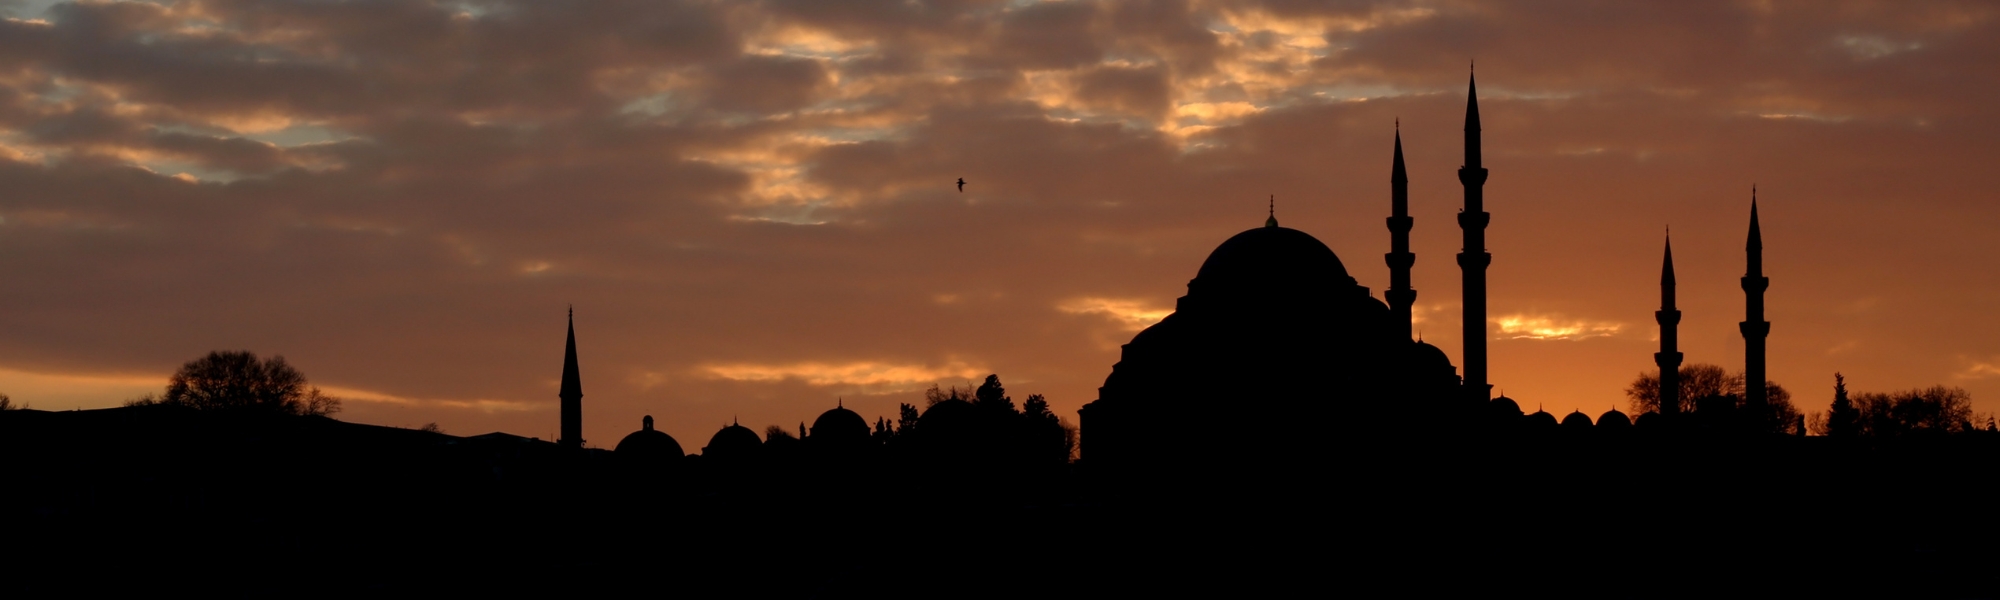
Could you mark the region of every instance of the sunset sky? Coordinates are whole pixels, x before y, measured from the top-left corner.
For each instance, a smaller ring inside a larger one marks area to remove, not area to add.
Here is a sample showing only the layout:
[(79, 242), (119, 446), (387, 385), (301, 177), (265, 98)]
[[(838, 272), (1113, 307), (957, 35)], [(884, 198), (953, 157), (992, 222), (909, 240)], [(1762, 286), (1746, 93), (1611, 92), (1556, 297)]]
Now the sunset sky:
[[(1273, 193), (1280, 222), (1324, 240), (1378, 298), (1387, 284), (1390, 149), (1399, 117), (1409, 162), (1419, 330), (1460, 363), (1458, 168), (1468, 62), (1477, 60), (1489, 184), (1493, 384), (1532, 411), (1624, 409), (1623, 386), (1652, 366), (1662, 234), (1672, 226), (1687, 360), (1743, 368), (1743, 250), (1752, 184), (1758, 186), (1769, 286), (1770, 374), (1805, 411), (1825, 410), (1837, 370), (1857, 392), (1962, 385), (1983, 413), (2000, 404), (2000, 7), (1984, 2), (1397, 2), (675, 1), (51, 2), (0, 0), (0, 393), (40, 409), (101, 408), (161, 388), (178, 365), (217, 348), (281, 355), (345, 403), (346, 421), (554, 437), (566, 306), (575, 305), (588, 441), (609, 448), (648, 414), (693, 453), (723, 424), (795, 426), (842, 401), (873, 421), (933, 384), (964, 385), (998, 372), (1017, 402), (1039, 392), (1073, 422), (1134, 332), (1166, 315), (1210, 249), (1262, 221)], [(1239, 419), (1257, 420), (1270, 405), (1241, 398)]]

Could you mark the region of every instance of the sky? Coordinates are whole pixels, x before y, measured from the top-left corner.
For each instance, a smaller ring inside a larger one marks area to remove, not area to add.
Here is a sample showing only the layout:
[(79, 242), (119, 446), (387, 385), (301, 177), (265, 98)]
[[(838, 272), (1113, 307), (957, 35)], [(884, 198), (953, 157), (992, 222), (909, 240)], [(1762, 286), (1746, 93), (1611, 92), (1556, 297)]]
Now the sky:
[[(1459, 362), (1460, 133), (1469, 65), (1477, 62), (1488, 180), (1492, 383), (1530, 410), (1599, 412), (1626, 405), (1622, 389), (1653, 364), (1661, 243), (1672, 227), (1686, 359), (1742, 369), (1743, 243), (1755, 184), (1767, 255), (1770, 374), (1804, 411), (1825, 410), (1837, 371), (1855, 392), (1960, 385), (1982, 413), (2000, 410), (2000, 185), (1990, 164), (2000, 157), (2000, 7), (1985, 2), (985, 1), (971, 0), (144, 2), (0, 1), (0, 393), (43, 410), (104, 407), (162, 388), (175, 368), (214, 349), (280, 355), (345, 404), (340, 419), (554, 438), (566, 309), (574, 305), (588, 443), (609, 448), (648, 414), (693, 453), (723, 424), (795, 426), (840, 403), (873, 420), (935, 385), (970, 385), (998, 373), (1017, 402), (1038, 393), (1073, 422), (1135, 332), (1165, 316), (1209, 251), (1233, 234), (1262, 224), (1270, 195), (1280, 222), (1324, 240), (1378, 297), (1387, 284), (1390, 151), (1399, 121), (1409, 165), (1419, 331)], [(1269, 406), (1246, 399), (1235, 418), (1255, 419)]]

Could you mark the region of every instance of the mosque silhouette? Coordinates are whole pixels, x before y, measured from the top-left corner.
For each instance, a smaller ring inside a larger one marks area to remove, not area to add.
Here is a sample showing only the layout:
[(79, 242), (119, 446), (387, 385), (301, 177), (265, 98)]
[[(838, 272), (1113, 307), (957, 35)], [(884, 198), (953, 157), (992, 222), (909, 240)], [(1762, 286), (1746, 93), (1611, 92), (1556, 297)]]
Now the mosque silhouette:
[[(1457, 172), (1465, 197), (1458, 220), (1464, 248), (1456, 257), (1463, 281), (1464, 377), (1442, 349), (1413, 337), (1416, 291), (1410, 286), (1416, 255), (1410, 251), (1409, 183), (1400, 131), (1395, 135), (1390, 180), (1390, 251), (1384, 255), (1391, 284), (1378, 301), (1328, 246), (1306, 232), (1281, 226), (1272, 207), (1263, 225), (1234, 235), (1211, 252), (1170, 314), (1127, 342), (1095, 400), (1080, 409), (1081, 459), (1098, 471), (1177, 469), (1214, 453), (1188, 441), (1186, 432), (1202, 430), (1214, 417), (1205, 406), (1285, 399), (1297, 421), (1348, 425), (1355, 432), (1398, 433), (1396, 423), (1448, 424), (1455, 434), (1480, 429), (1547, 431), (1603, 428), (1608, 436), (1634, 428), (1666, 427), (1680, 407), (1678, 322), (1670, 240), (1664, 255), (1660, 325), (1661, 413), (1646, 412), (1635, 419), (1614, 408), (1594, 418), (1579, 411), (1560, 418), (1540, 410), (1527, 415), (1513, 398), (1493, 397), (1488, 375), (1486, 273), (1492, 257), (1483, 243), (1490, 218), (1482, 198), (1489, 171), (1483, 166), (1476, 80), (1469, 82), (1464, 131), (1464, 164)], [(1770, 324), (1764, 320), (1761, 234), (1753, 188), (1747, 248), (1746, 318), (1739, 328), (1745, 340), (1745, 394), (1741, 414), (1764, 414), (1765, 342)], [(838, 406), (819, 416), (799, 437), (819, 445), (859, 448), (871, 439), (866, 419)], [(562, 445), (581, 448), (580, 397), (572, 322), (562, 381)], [(618, 442), (617, 454), (678, 454), (681, 445), (653, 427), (648, 416), (644, 427)], [(1321, 441), (1273, 438), (1241, 441), (1231, 452), (1261, 456), (1301, 456)], [(747, 453), (757, 433), (734, 423), (715, 434), (708, 447)]]
[(1664, 248), (1661, 283), (1659, 412), (1550, 415), (1493, 395), (1487, 367), (1485, 210), (1476, 85), (1466, 110), (1461, 268), (1466, 345), (1457, 367), (1440, 348), (1412, 338), (1411, 228), (1400, 133), (1391, 166), (1389, 285), (1378, 301), (1323, 242), (1276, 219), (1228, 238), (1203, 261), (1171, 315), (1133, 336), (1072, 434), (1037, 395), (1017, 404), (993, 375), (975, 390), (938, 390), (873, 425), (842, 402), (792, 431), (724, 425), (696, 453), (646, 418), (610, 449), (588, 447), (574, 311), (570, 313), (559, 394), (560, 436), (551, 442), (502, 433), (467, 436), (268, 413), (204, 411), (159, 404), (86, 411), (0, 410), (0, 513), (14, 517), (2, 590), (19, 597), (185, 588), (231, 595), (641, 593), (734, 597), (1259, 596), (1283, 594), (1625, 596), (1771, 595), (1998, 597), (1990, 571), (2000, 547), (1957, 512), (1996, 501), (1989, 474), (2000, 469), (2000, 434), (1879, 440), (1812, 436), (1766, 413), (1762, 246), (1753, 188), (1745, 276), (1745, 398), (1700, 400), (1684, 415), (1672, 247)]

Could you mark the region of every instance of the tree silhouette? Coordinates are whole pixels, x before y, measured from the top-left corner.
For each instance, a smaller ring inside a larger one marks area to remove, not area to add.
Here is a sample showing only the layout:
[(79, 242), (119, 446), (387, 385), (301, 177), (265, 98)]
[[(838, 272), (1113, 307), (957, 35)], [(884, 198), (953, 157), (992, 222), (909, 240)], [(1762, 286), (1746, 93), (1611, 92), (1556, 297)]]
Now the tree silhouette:
[(1825, 423), (1822, 428), (1826, 436), (1846, 438), (1858, 437), (1860, 433), (1860, 414), (1850, 398), (1844, 383), (1844, 376), (1837, 372), (1836, 377), (1835, 397), (1825, 417)]
[(26, 404), (15, 404), (10, 397), (3, 393), (0, 393), (0, 411), (21, 410), (28, 408)]
[[(1705, 404), (1711, 411), (1724, 408), (1732, 410), (1744, 408), (1744, 373), (1729, 374), (1722, 366), (1704, 363), (1688, 363), (1678, 369), (1681, 378), (1680, 413), (1698, 412)], [(1802, 415), (1791, 402), (1789, 392), (1776, 383), (1766, 380), (1767, 410), (1761, 415), (1741, 415), (1746, 419), (1755, 419), (1755, 429), (1776, 433), (1795, 434)], [(1642, 373), (1626, 390), (1633, 414), (1657, 412), (1659, 407), (1659, 376), (1657, 370)]]
[[(1698, 399), (1713, 396), (1742, 396), (1742, 379), (1740, 375), (1732, 378), (1722, 366), (1703, 363), (1689, 363), (1680, 366), (1678, 370), (1680, 381), (1679, 412), (1688, 413), (1695, 411)], [(1649, 372), (1643, 372), (1626, 390), (1632, 412), (1636, 415), (1659, 411), (1659, 373), (1656, 369)]]
[(249, 351), (214, 351), (203, 357), (186, 363), (171, 377), (164, 396), (159, 403), (203, 410), (246, 410), (298, 415), (324, 416), (339, 412), (341, 401), (309, 385), (304, 375), (289, 365), (281, 355), (263, 361)]
[(1864, 393), (1855, 395), (1853, 401), (1861, 435), (1880, 438), (1957, 433), (1973, 430), (1970, 394), (1962, 388), (1938, 386), (1886, 394)]
[(973, 405), (985, 409), (1012, 413), (1017, 411), (1011, 398), (1007, 396), (1004, 388), (997, 374), (990, 374), (974, 393)]

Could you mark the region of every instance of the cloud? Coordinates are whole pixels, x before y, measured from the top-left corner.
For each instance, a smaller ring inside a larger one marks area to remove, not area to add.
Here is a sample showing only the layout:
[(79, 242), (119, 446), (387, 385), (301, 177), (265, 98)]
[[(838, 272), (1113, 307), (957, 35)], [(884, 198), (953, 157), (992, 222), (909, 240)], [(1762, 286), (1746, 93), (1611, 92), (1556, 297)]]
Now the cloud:
[(1174, 311), (1168, 308), (1159, 308), (1144, 300), (1091, 297), (1081, 297), (1064, 301), (1056, 306), (1057, 310), (1068, 314), (1095, 315), (1106, 317), (1128, 330), (1138, 331), (1160, 321)]
[(1569, 318), (1561, 315), (1533, 314), (1515, 314), (1489, 319), (1498, 329), (1498, 335), (1513, 339), (1554, 340), (1578, 340), (1617, 335), (1625, 326), (1620, 323)]
[(970, 365), (954, 358), (943, 365), (932, 365), (876, 361), (826, 362), (813, 361), (777, 364), (741, 363), (707, 364), (697, 368), (710, 377), (743, 382), (774, 382), (794, 380), (815, 386), (846, 386), (869, 389), (878, 392), (886, 390), (913, 389), (942, 381), (967, 380), (987, 374), (988, 370)]
[(1974, 380), (2000, 376), (2000, 357), (1982, 360), (1960, 359), (1967, 364), (1963, 369), (1953, 375), (1955, 379)]

